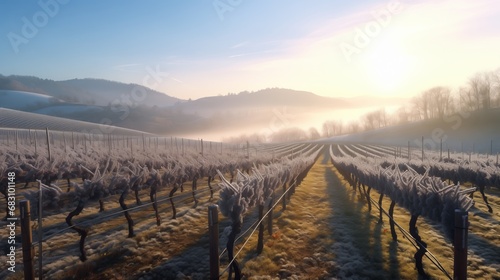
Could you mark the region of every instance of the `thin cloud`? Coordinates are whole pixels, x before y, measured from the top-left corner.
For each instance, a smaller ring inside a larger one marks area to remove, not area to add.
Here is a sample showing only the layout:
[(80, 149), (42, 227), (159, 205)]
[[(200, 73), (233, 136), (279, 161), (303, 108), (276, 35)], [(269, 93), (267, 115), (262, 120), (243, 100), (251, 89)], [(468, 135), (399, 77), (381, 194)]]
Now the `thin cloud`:
[(176, 82), (180, 83), (184, 83), (184, 82), (178, 79), (173, 77), (169, 77), (170, 79)]
[(131, 63), (129, 64), (123, 64), (112, 66), (112, 69), (119, 71), (126, 72), (139, 72), (138, 66), (141, 66), (142, 64), (135, 63)]
[(260, 54), (271, 53), (276, 52), (276, 50), (263, 50), (265, 51), (251, 52), (247, 53), (243, 53), (227, 56), (230, 58), (234, 58), (248, 56), (256, 55)]
[(235, 49), (240, 48), (248, 44), (248, 41), (243, 41), (245, 42), (241, 42), (232, 46), (231, 45), (231, 49)]

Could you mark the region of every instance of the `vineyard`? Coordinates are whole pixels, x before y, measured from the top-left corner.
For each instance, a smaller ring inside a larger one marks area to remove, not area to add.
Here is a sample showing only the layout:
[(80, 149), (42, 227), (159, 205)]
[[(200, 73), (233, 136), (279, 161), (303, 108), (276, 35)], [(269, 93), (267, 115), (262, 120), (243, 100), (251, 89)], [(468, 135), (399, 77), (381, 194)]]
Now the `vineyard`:
[[(217, 224), (218, 276), (238, 279), (262, 275), (277, 277), (350, 278), (428, 278), (449, 279), (453, 278), (453, 241), (455, 234), (455, 210), (469, 211), (468, 278), (498, 279), (500, 258), (500, 164), (494, 155), (476, 155), (415, 150), (371, 145), (296, 143), (252, 146), (148, 135), (128, 131), (121, 134), (97, 134), (40, 130), (6, 129), (0, 131), (0, 158), (1, 190), (4, 197), (0, 211), (6, 225), (9, 218), (20, 217), (18, 204), (14, 215), (9, 214), (9, 197), (14, 195), (7, 188), (10, 174), (15, 174), (15, 199), (30, 201), (35, 273), (49, 279), (83, 278), (88, 279), (185, 279), (208, 279), (211, 272), (209, 250), (214, 241), (209, 236), (209, 221)], [(23, 268), (20, 226), (16, 231), (16, 273), (6, 270), (8, 247), (2, 246), (0, 278), (23, 279)], [(315, 250), (293, 262), (285, 250), (308, 249), (302, 242), (310, 243)], [(221, 215), (214, 221), (207, 217), (207, 208), (216, 203)], [(0, 239), (6, 240), (7, 236), (3, 230)]]

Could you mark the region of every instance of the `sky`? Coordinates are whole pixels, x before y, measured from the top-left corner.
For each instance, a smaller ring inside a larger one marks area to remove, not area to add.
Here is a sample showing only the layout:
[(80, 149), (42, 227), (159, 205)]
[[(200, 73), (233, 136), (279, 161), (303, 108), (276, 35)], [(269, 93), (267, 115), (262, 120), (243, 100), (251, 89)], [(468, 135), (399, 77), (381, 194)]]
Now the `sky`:
[(413, 96), (433, 86), (447, 86), (455, 88), (466, 84), (468, 79), (478, 72), (490, 71), (500, 67), (500, 4), (497, 0), (452, 0), (347, 1), (325, 0), (310, 1), (286, 0), (182, 0), (156, 1), (42, 0), (36, 1), (2, 0), (0, 6), (0, 75), (30, 75), (46, 79), (63, 80), (78, 78), (97, 78), (144, 85), (182, 99), (258, 90), (273, 87), (310, 91), (319, 95), (335, 97), (364, 96), (406, 97)]

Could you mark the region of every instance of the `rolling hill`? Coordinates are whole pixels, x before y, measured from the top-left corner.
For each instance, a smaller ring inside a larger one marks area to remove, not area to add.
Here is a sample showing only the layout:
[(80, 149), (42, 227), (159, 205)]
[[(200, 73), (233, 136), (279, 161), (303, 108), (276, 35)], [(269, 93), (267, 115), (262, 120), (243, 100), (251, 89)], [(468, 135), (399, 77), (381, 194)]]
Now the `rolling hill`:
[(223, 96), (216, 96), (206, 97), (195, 100), (177, 104), (177, 107), (187, 112), (210, 112), (224, 110), (264, 109), (280, 107), (285, 106), (297, 109), (304, 108), (332, 109), (342, 107), (351, 107), (355, 105), (349, 101), (336, 98), (332, 98), (320, 96), (310, 92), (278, 88), (269, 88), (253, 92), (249, 92), (245, 91), (238, 94), (230, 94)]
[(44, 130), (47, 128), (52, 131), (60, 131), (84, 133), (104, 134), (109, 133), (130, 136), (141, 136), (146, 133), (141, 131), (122, 128), (110, 125), (99, 124), (79, 121), (43, 115), (8, 109), (0, 108), (0, 128), (15, 129), (33, 129)]
[[(139, 105), (149, 106), (166, 107), (171, 106), (178, 102), (182, 102), (182, 100), (137, 84), (128, 84), (99, 79), (75, 79), (64, 81), (56, 81), (28, 76), (0, 76), (0, 90), (5, 90), (22, 91), (42, 94), (62, 100), (69, 103), (74, 103), (88, 105), (107, 106), (114, 103), (121, 102), (125, 100), (131, 100)], [(134, 96), (140, 96), (137, 100), (134, 100)]]
[[(296, 126), (305, 129), (314, 126), (318, 127), (326, 120), (335, 119), (346, 114), (347, 110), (354, 109), (367, 110), (388, 101), (382, 98), (361, 98), (367, 102), (360, 102), (360, 98), (334, 98), (319, 96), (310, 92), (278, 88), (269, 88), (253, 92), (244, 91), (240, 93), (207, 97), (186, 101), (138, 85), (95, 79), (77, 79), (62, 81), (56, 81), (26, 76), (0, 76), (0, 107), (34, 113), (94, 123), (110, 123), (120, 127), (157, 134), (202, 137), (220, 138), (245, 133), (269, 133), (283, 128)], [(145, 98), (136, 101), (137, 93), (143, 94)], [(392, 100), (392, 106), (401, 100)]]

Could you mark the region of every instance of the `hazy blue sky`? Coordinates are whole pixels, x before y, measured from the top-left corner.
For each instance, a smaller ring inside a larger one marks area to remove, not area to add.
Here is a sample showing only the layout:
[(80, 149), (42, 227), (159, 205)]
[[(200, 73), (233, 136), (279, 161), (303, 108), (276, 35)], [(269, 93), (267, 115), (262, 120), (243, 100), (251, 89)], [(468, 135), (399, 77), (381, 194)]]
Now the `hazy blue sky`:
[(413, 95), (432, 86), (439, 85), (455, 87), (464, 84), (469, 77), (479, 71), (493, 70), (500, 66), (500, 2), (493, 0), (449, 0), (362, 1), (208, 0), (146, 1), (48, 0), (33, 1), (1, 0), (0, 5), (0, 75), (30, 75), (57, 80), (92, 77), (143, 84), (180, 98), (192, 98), (273, 87), (280, 87), (311, 91), (324, 96), (375, 95)]

